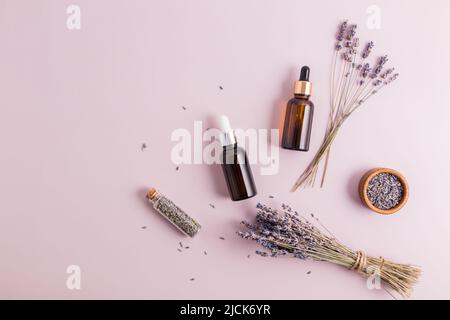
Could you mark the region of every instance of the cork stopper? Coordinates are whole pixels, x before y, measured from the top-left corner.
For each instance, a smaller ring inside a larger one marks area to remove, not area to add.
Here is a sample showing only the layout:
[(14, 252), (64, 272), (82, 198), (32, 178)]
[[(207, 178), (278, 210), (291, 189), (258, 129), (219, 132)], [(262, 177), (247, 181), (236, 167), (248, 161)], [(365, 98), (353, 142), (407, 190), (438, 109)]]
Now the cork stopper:
[(152, 189), (149, 189), (146, 196), (148, 200), (152, 201), (155, 200), (156, 196), (158, 195), (158, 191), (154, 188), (150, 188)]

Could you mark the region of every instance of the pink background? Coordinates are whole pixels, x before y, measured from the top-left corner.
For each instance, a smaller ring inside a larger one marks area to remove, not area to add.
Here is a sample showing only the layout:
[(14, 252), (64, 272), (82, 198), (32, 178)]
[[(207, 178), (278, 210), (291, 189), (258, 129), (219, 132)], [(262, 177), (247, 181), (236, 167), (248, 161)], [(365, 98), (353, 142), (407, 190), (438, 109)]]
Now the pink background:
[[(326, 263), (256, 257), (256, 244), (239, 239), (235, 234), (240, 220), (253, 218), (257, 201), (275, 205), (286, 202), (305, 214), (313, 213), (348, 246), (397, 261), (419, 264), (425, 271), (412, 298), (450, 298), (449, 214), (447, 209), (450, 154), (448, 144), (450, 45), (448, 38), (450, 7), (449, 1), (318, 1), (213, 1), (209, 0), (133, 1), (41, 1), (0, 0), (0, 298), (146, 298), (301, 299), (305, 298), (370, 299), (392, 299), (383, 291), (369, 291), (360, 276)], [(226, 112), (235, 128), (276, 128), (283, 109), (292, 92), (292, 85), (302, 64), (311, 66), (316, 112), (310, 153), (280, 152), (280, 172), (274, 176), (260, 176), (258, 166), (252, 167), (260, 195), (249, 201), (234, 203), (226, 197), (224, 180), (218, 168), (201, 165), (181, 165), (178, 171), (170, 159), (172, 131), (178, 128), (193, 130), (193, 121), (202, 120), (209, 126), (213, 116)], [(375, 41), (377, 54), (388, 53), (392, 63), (401, 74), (400, 80), (373, 99), (345, 125), (334, 145), (326, 188), (289, 193), (290, 188), (321, 142), (328, 112), (330, 62), (335, 28), (343, 17), (359, 24), (360, 39)], [(409, 203), (398, 213), (387, 218), (370, 212), (359, 203), (356, 184), (364, 171), (377, 166), (395, 167), (406, 175), (412, 189)], [(203, 231), (192, 240), (183, 237), (149, 208), (144, 199), (146, 188), (156, 186), (202, 223)], [(81, 6), (82, 30), (69, 31), (66, 27), (66, 7), (73, 3)], [(66, 268), (70, 265), (80, 265), (82, 290), (66, 289)], [(373, 3), (382, 8), (381, 30), (368, 30), (366, 8)], [(191, 249), (177, 252), (179, 240)], [(149, 147), (141, 152), (142, 142)]]

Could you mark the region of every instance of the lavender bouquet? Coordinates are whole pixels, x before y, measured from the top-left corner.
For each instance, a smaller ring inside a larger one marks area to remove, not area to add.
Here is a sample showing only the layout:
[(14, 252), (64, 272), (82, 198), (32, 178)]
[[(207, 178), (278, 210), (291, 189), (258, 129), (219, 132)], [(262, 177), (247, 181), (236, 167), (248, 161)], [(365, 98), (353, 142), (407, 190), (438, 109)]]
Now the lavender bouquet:
[[(355, 251), (342, 244), (333, 235), (327, 235), (311, 222), (286, 205), (283, 205), (281, 212), (261, 204), (257, 204), (256, 224), (251, 224), (245, 221), (241, 222), (247, 229), (236, 233), (243, 238), (253, 240), (264, 247), (267, 251), (256, 251), (258, 255), (275, 257), (282, 256), (290, 256), (301, 259), (311, 259), (319, 261), (327, 261), (357, 272), (366, 277), (378, 275), (384, 284), (395, 291), (403, 297), (409, 297), (413, 290), (414, 286), (421, 274), (421, 269), (416, 266), (391, 262), (381, 257), (374, 257), (368, 256), (362, 251)], [(312, 215), (313, 219), (328, 233), (330, 232)]]
[(321, 146), (311, 162), (298, 179), (293, 188), (293, 192), (300, 187), (313, 187), (315, 183), (318, 170), (321, 163), (324, 162), (323, 171), (321, 181), (321, 188), (323, 186), (327, 170), (330, 151), (331, 146), (339, 130), (346, 120), (369, 99), (377, 93), (383, 88), (398, 78), (399, 74), (394, 72), (394, 68), (385, 68), (389, 58), (386, 55), (379, 57), (372, 67), (368, 60), (375, 44), (371, 41), (366, 44), (359, 53), (360, 41), (356, 34), (357, 25), (344, 21), (338, 28), (332, 61), (332, 65), (330, 79), (330, 109), (328, 123), (325, 136)]

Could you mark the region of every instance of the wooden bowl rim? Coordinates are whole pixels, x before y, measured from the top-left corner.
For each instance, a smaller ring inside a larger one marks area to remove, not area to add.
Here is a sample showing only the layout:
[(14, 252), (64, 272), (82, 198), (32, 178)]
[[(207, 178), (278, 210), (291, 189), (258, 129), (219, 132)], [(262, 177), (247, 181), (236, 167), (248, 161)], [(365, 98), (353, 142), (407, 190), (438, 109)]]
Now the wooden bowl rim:
[[(408, 200), (409, 196), (409, 186), (407, 181), (405, 177), (398, 171), (393, 169), (387, 168), (376, 168), (368, 171), (362, 178), (360, 184), (360, 196), (362, 201), (367, 207), (373, 211), (383, 215), (390, 215), (398, 211), (403, 208)], [(368, 184), (372, 178), (381, 173), (386, 173), (396, 175), (403, 187), (403, 195), (402, 199), (399, 204), (395, 207), (391, 209), (387, 210), (380, 209), (374, 206), (369, 199), (367, 193)]]

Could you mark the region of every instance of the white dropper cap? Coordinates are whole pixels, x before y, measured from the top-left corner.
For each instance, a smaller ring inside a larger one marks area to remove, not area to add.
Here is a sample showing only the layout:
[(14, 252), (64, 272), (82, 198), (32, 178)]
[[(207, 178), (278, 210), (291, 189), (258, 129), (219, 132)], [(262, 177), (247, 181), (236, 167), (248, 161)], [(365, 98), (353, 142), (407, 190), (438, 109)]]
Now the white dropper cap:
[(219, 119), (220, 129), (225, 133), (232, 132), (232, 129), (230, 124), (229, 119), (226, 115), (221, 115)]
[(222, 133), (220, 136), (220, 140), (223, 146), (232, 145), (236, 143), (236, 140), (228, 117), (222, 114), (219, 118), (219, 123)]

